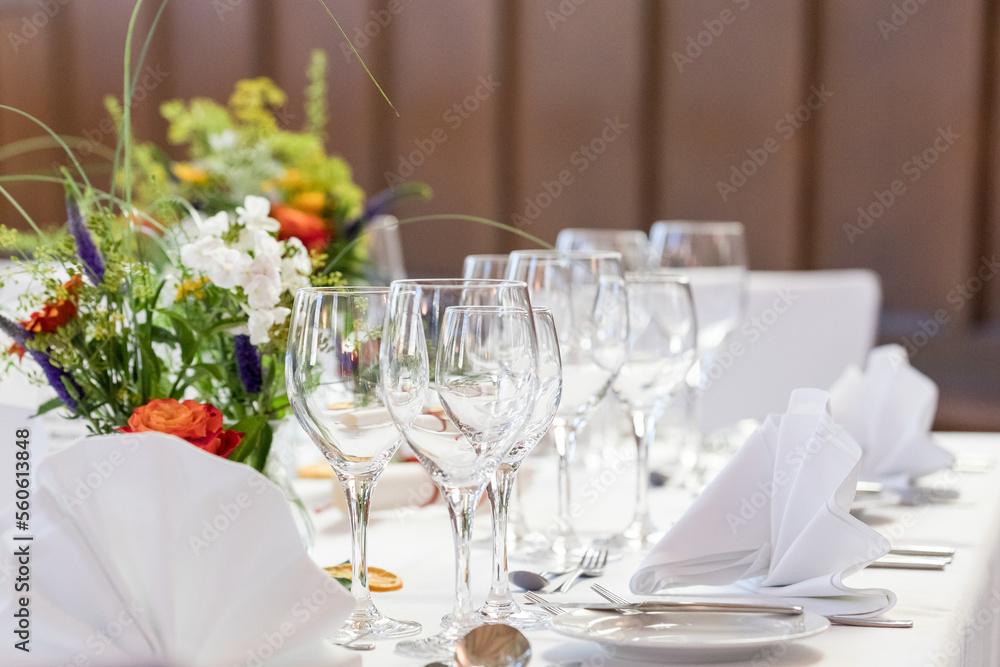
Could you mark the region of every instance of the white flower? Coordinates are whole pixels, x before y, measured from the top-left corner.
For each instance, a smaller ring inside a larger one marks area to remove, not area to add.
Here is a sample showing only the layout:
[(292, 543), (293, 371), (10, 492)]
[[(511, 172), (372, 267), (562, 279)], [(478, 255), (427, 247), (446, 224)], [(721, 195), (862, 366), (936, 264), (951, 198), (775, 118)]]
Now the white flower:
[(249, 313), (247, 328), (249, 332), (250, 342), (255, 345), (262, 345), (270, 341), (269, 335), (270, 329), (274, 326), (283, 323), (290, 313), (290, 309), (283, 307), (277, 307), (264, 310), (251, 310)]
[(291, 237), (284, 242), (286, 250), (284, 256), (289, 268), (303, 275), (310, 275), (312, 271), (312, 264), (308, 252), (300, 239), (296, 237)]
[(230, 221), (228, 213), (224, 211), (221, 211), (215, 215), (203, 220), (198, 220), (199, 237), (203, 237), (210, 236), (221, 237), (227, 232), (230, 226)]
[(191, 269), (198, 271), (206, 271), (208, 266), (212, 260), (212, 255), (221, 250), (225, 249), (225, 245), (223, 241), (216, 237), (201, 238), (194, 242), (183, 245), (180, 250), (180, 256), (182, 264)]
[(279, 281), (268, 275), (264, 274), (255, 274), (247, 282), (242, 285), (247, 297), (247, 302), (250, 308), (255, 309), (267, 309), (272, 308), (277, 304), (280, 299), (281, 291), (281, 285)]
[(247, 268), (252, 260), (248, 255), (233, 248), (226, 247), (218, 250), (210, 255), (210, 262), (205, 270), (206, 275), (212, 283), (223, 289), (232, 289), (238, 286), (244, 279), (247, 273)]
[(269, 216), (271, 204), (267, 198), (252, 195), (248, 195), (244, 201), (244, 205), (236, 208), (237, 221), (249, 229), (259, 229), (266, 232), (277, 232), (280, 228), (280, 223)]
[(217, 134), (212, 134), (208, 136), (208, 142), (213, 151), (219, 152), (236, 147), (237, 136), (234, 130), (227, 129), (222, 132)]

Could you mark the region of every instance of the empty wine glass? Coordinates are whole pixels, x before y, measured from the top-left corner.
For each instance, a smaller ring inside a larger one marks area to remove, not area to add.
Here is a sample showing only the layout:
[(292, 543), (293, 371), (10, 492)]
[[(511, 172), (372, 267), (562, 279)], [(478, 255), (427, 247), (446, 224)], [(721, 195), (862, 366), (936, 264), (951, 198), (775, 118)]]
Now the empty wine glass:
[[(707, 386), (708, 373), (725, 342), (742, 320), (746, 303), (747, 257), (743, 224), (736, 222), (659, 221), (653, 224), (650, 234), (652, 256), (651, 265), (687, 278), (690, 282), (698, 325), (698, 359), (688, 377), (688, 412), (689, 428), (696, 441), (698, 458), (703, 459), (705, 451), (704, 439), (700, 431), (701, 407), (700, 395)], [(700, 468), (706, 463), (702, 460), (696, 466)]]
[(463, 279), (505, 279), (509, 258), (508, 254), (474, 254), (466, 256), (463, 265)]
[(626, 283), (628, 299), (629, 343), (626, 360), (614, 383), (615, 394), (628, 411), (632, 422), (637, 449), (637, 484), (635, 513), (631, 523), (622, 533), (608, 540), (609, 546), (631, 550), (638, 550), (656, 543), (662, 536), (650, 517), (648, 504), (650, 447), (654, 439), (656, 422), (675, 393), (682, 385), (697, 357), (697, 330), (693, 302), (687, 278), (661, 272), (626, 273)]
[(531, 415), (522, 436), (504, 457), (487, 491), (490, 503), (493, 523), (493, 579), (490, 592), (479, 612), (492, 622), (499, 622), (523, 629), (533, 628), (545, 624), (548, 618), (547, 614), (523, 610), (514, 601), (509, 587), (507, 562), (508, 550), (508, 506), (517, 473), (524, 459), (548, 430), (557, 411), (562, 391), (562, 373), (558, 339), (550, 308), (535, 307), (532, 311), (534, 320), (538, 353), (538, 396), (530, 408)]
[(526, 286), (522, 283), (494, 280), (407, 280), (392, 283), (381, 351), (381, 380), (388, 410), (419, 460), (431, 476), (448, 505), (455, 540), (456, 588), (454, 609), (442, 632), (429, 638), (398, 643), (396, 650), (400, 654), (425, 659), (450, 658), (460, 637), (482, 621), (473, 614), (469, 586), (469, 547), (476, 505), (501, 460), (521, 436), (537, 393), (537, 345)]
[(352, 593), (355, 599), (355, 609), (343, 625), (330, 639), (336, 643), (345, 643), (363, 636), (373, 639), (397, 638), (418, 634), (421, 626), (415, 622), (394, 620), (383, 615), (376, 609), (369, 590), (366, 545), (366, 536), (371, 495), (379, 476), (401, 443), (401, 436), (384, 404), (379, 385), (379, 354), (388, 295), (388, 287), (313, 287), (299, 290), (296, 295), (291, 319), (285, 367), (288, 398), (298, 421), (322, 452), (334, 471), (345, 493), (352, 534)]
[(626, 271), (637, 271), (647, 268), (651, 259), (649, 242), (645, 233), (639, 230), (596, 228), (567, 228), (560, 231), (556, 240), (556, 249), (560, 251), (613, 251), (621, 253), (623, 265)]
[(625, 359), (627, 326), (625, 282), (620, 253), (579, 251), (565, 252), (540, 250), (511, 252), (508, 279), (526, 281), (534, 306), (548, 306), (552, 312), (560, 347), (563, 373), (563, 389), (560, 406), (553, 421), (552, 432), (559, 460), (559, 496), (557, 521), (546, 532), (551, 539), (547, 554), (537, 554), (558, 568), (577, 563), (581, 552), (581, 544), (573, 529), (571, 512), (570, 468), (575, 448), (577, 431), (585, 425), (594, 408), (606, 394)]

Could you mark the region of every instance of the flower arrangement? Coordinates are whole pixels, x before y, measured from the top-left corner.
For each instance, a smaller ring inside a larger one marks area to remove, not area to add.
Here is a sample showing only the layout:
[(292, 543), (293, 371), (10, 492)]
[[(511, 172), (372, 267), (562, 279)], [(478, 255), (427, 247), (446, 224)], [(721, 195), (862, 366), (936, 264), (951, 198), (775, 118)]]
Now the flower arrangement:
[[(82, 167), (76, 175), (64, 169), (59, 179), (66, 186), (67, 234), (51, 236), (38, 231), (32, 258), (19, 261), (17, 270), (40, 288), (21, 296), (20, 308), (28, 317), (0, 314), (0, 328), (11, 340), (4, 371), (21, 371), (52, 387), (56, 394), (40, 411), (64, 407), (72, 417), (84, 418), (93, 433), (159, 431), (174, 434), (214, 454), (264, 470), (272, 438), (271, 423), (287, 412), (283, 365), (290, 307), (296, 290), (305, 286), (362, 282), (370, 277), (362, 237), (366, 221), (404, 196), (428, 195), (427, 187), (409, 183), (367, 200), (342, 158), (327, 155), (323, 145), (325, 118), (325, 56), (315, 51), (309, 70), (306, 128), (300, 132), (280, 128), (274, 110), (285, 103), (285, 93), (266, 78), (238, 82), (227, 108), (205, 99), (166, 102), (160, 109), (169, 122), (169, 142), (185, 147), (188, 159), (174, 163), (156, 144), (132, 144), (109, 192), (93, 187)], [(107, 101), (128, 145), (128, 105)], [(0, 251), (24, 247), (17, 232), (0, 227)]]

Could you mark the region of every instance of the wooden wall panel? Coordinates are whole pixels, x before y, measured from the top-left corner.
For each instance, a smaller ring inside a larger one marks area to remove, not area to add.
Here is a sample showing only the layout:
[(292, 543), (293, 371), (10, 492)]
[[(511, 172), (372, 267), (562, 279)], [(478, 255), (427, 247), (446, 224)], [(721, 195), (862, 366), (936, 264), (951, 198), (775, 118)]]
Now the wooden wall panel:
[(751, 266), (756, 269), (790, 269), (800, 266), (799, 192), (802, 185), (803, 137), (817, 117), (830, 112), (826, 106), (799, 112), (805, 122), (785, 119), (810, 100), (810, 86), (824, 83), (804, 81), (806, 19), (803, 2), (751, 3), (740, 0), (686, 0), (664, 4), (661, 54), (660, 173), (656, 213), (658, 219), (739, 220), (746, 225)]
[[(915, 14), (901, 16), (891, 1), (846, 0), (826, 3), (823, 39), (823, 82), (836, 95), (819, 119), (817, 217), (820, 267), (870, 267), (881, 274), (887, 310), (932, 312), (949, 306), (947, 293), (969, 275), (973, 224), (981, 45), (981, 1), (973, 0), (921, 4)], [(912, 160), (925, 152), (937, 161), (922, 168)], [(968, 317), (970, 308), (951, 313), (957, 321)], [(869, 210), (870, 219), (860, 218), (858, 207)]]
[[(3, 37), (0, 47), (0, 102), (23, 110), (35, 116), (58, 131), (62, 130), (54, 88), (52, 84), (59, 67), (56, 57), (58, 40), (60, 36), (59, 22), (66, 17), (53, 16), (31, 22), (39, 7), (32, 5), (21, 5), (0, 13), (0, 33)], [(60, 223), (64, 218), (61, 185), (4, 183), (5, 187), (37, 224), (46, 227)], [(60, 150), (45, 150), (21, 155), (0, 162), (0, 175), (13, 175), (50, 169), (53, 163), (64, 163), (66, 154)], [(30, 137), (42, 136), (45, 132), (32, 122), (11, 112), (3, 111), (0, 115), (0, 146)], [(28, 229), (29, 225), (4, 196), (0, 198), (0, 223), (19, 229)]]
[[(356, 181), (370, 193), (379, 187), (375, 168), (375, 115), (385, 113), (384, 104), (361, 65), (349, 50), (349, 46), (331, 19), (317, 2), (287, 4), (273, 16), (272, 75), (290, 96), (287, 108), (290, 127), (299, 129), (305, 121), (303, 91), (307, 81), (306, 70), (313, 49), (325, 50), (328, 60), (328, 113), (329, 121), (327, 146), (330, 153), (342, 155), (353, 168)], [(331, 8), (347, 33), (357, 42), (357, 34), (364, 35), (365, 26), (372, 18), (369, 14), (372, 2), (331, 3)], [(381, 82), (388, 74), (385, 59), (380, 57), (377, 45), (367, 36), (359, 42), (359, 53)]]
[[(990, 117), (984, 119), (987, 124), (986, 141), (990, 142), (986, 148), (989, 152), (986, 165), (987, 170), (979, 182), (988, 188), (990, 199), (987, 203), (987, 228), (982, 236), (986, 246), (981, 250), (992, 258), (994, 254), (1000, 256), (1000, 83), (996, 79), (1000, 69), (1000, 8), (994, 7), (992, 15), (986, 14), (991, 22), (993, 52), (987, 56), (992, 58), (992, 62), (986, 64), (988, 74), (992, 81), (992, 98), (989, 106)], [(1000, 335), (1000, 275), (992, 277), (985, 290), (984, 318), (994, 333)]]
[[(497, 197), (496, 128), (499, 95), (506, 94), (510, 82), (501, 81), (497, 62), (498, 48), (495, 40), (499, 6), (495, 3), (455, 3), (449, 0), (430, 0), (416, 4), (402, 3), (386, 29), (391, 48), (393, 68), (388, 92), (400, 115), (383, 124), (390, 142), (380, 157), (381, 188), (396, 178), (426, 182), (435, 190), (431, 203), (409, 204), (399, 210), (400, 217), (438, 213), (459, 213), (496, 218)], [(468, 222), (419, 222), (401, 229), (408, 271), (413, 275), (459, 276), (464, 255), (493, 251), (498, 230)], [(385, 2), (375, 10), (385, 12)], [(383, 102), (382, 117), (389, 111)]]
[[(646, 228), (649, 222), (641, 218), (642, 152), (645, 142), (641, 134), (643, 115), (640, 107), (645, 55), (643, 51), (644, 3), (575, 3), (550, 1), (518, 3), (517, 104), (512, 158), (513, 190), (502, 212), (503, 223), (520, 222), (525, 230), (552, 243), (561, 227), (599, 227)], [(505, 239), (506, 248), (529, 246), (528, 242), (514, 237)]]

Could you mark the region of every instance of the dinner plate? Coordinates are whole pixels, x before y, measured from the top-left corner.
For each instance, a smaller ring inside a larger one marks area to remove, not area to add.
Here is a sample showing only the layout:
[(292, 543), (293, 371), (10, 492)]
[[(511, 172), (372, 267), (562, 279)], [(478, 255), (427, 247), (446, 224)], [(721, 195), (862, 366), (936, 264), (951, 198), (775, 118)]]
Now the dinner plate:
[(565, 636), (597, 642), (605, 653), (619, 659), (662, 663), (666, 661), (693, 662), (719, 662), (751, 659), (768, 647), (804, 638), (826, 630), (831, 625), (826, 618), (808, 612), (798, 616), (789, 616), (753, 613), (749, 614), (704, 612), (666, 612), (614, 613), (577, 610), (556, 616), (552, 621), (552, 629)]

